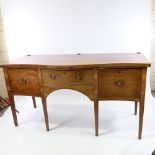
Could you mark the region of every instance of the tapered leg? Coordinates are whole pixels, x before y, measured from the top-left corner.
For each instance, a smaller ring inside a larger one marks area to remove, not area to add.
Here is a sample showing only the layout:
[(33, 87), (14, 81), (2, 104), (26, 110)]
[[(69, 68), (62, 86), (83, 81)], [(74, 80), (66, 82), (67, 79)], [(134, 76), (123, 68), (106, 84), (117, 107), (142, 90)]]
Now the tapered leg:
[(97, 119), (99, 119), (98, 114), (99, 116), (99, 110), (98, 112), (99, 106), (97, 99), (95, 102), (94, 100), (94, 108), (95, 122), (95, 135), (98, 136), (98, 124), (99, 120)]
[(13, 118), (15, 126), (18, 126), (18, 124), (16, 112), (15, 104), (14, 100), (14, 96), (13, 95), (9, 95), (10, 104)]
[(36, 101), (34, 96), (32, 96), (33, 104), (34, 108), (36, 108)]
[(141, 139), (142, 135), (143, 120), (144, 109), (145, 99), (145, 95), (146, 81), (146, 73), (147, 69), (145, 68), (143, 68), (142, 71), (141, 86), (140, 96), (139, 109), (139, 126), (138, 139)]
[(138, 103), (139, 102), (135, 101), (135, 110), (134, 114), (137, 115), (137, 109)]
[(142, 132), (143, 122), (144, 106), (144, 100), (143, 102), (139, 102), (139, 126), (138, 139), (141, 139)]
[(46, 98), (42, 98), (42, 102), (44, 115), (46, 126), (46, 130), (49, 131), (49, 125), (48, 116), (47, 107)]

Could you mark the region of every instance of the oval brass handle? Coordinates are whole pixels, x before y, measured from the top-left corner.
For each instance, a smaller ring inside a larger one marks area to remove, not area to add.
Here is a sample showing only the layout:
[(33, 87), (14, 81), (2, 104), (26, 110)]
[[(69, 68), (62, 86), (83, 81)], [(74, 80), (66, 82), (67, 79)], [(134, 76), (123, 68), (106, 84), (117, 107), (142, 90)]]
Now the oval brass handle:
[(118, 80), (120, 81), (115, 82), (116, 86), (123, 86), (123, 81), (122, 81)]
[(50, 77), (52, 80), (56, 80), (56, 76), (53, 74), (51, 74)]
[(83, 78), (79, 75), (77, 75), (74, 77), (78, 80), (81, 80)]
[(27, 83), (27, 79), (26, 78), (22, 78), (21, 81), (22, 83), (26, 84)]

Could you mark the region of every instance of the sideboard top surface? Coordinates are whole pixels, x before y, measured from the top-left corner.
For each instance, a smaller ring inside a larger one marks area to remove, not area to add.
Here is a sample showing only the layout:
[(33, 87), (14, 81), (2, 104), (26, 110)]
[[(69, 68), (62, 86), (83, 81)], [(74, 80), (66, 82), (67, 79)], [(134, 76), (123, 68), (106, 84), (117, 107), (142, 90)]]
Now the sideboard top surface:
[(150, 67), (150, 62), (140, 53), (111, 53), (109, 54), (76, 54), (56, 55), (28, 55), (21, 58), (5, 64), (0, 65), (0, 67), (25, 67), (37, 67), (35, 66), (45, 67), (43, 66), (54, 68), (66, 68), (64, 67), (72, 68), (76, 68), (83, 67), (81, 68), (97, 67), (124, 67), (122, 66), (129, 67)]

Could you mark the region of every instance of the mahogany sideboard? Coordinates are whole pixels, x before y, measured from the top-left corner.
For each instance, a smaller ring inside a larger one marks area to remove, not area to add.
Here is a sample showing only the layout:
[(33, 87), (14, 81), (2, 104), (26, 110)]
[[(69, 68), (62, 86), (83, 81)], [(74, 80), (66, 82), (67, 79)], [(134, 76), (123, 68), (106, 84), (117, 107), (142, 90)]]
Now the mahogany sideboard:
[(49, 131), (48, 115), (46, 101), (47, 96), (52, 92), (58, 89), (70, 89), (78, 91), (86, 95), (90, 100), (94, 101), (95, 125), (95, 135), (98, 136), (98, 109), (99, 101), (106, 100), (116, 100), (135, 101), (135, 106), (137, 109), (137, 103), (139, 103), (139, 125), (138, 138), (141, 139), (143, 122), (144, 105), (145, 95), (146, 77), (147, 67), (151, 67), (149, 61), (140, 53), (112, 53), (110, 54), (95, 54), (51, 55), (28, 55), (13, 62), (6, 64), (0, 65), (3, 69), (8, 93), (13, 117), (15, 126), (18, 126), (14, 99), (14, 95), (25, 95), (33, 97), (34, 105), (35, 107), (35, 101), (34, 97), (41, 97), (42, 101), (43, 109), (47, 131)]

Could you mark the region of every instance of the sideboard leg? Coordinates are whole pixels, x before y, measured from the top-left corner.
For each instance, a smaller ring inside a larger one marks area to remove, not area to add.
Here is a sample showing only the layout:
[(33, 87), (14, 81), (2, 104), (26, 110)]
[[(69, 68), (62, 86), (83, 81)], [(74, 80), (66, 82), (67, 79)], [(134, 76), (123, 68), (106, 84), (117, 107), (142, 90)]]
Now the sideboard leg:
[(9, 95), (10, 104), (13, 118), (15, 126), (18, 126), (17, 116), (16, 113), (16, 109), (14, 100), (14, 96), (13, 95)]
[(143, 68), (142, 71), (141, 88), (140, 95), (139, 110), (139, 126), (138, 139), (141, 139), (142, 135), (143, 120), (144, 108), (145, 100), (145, 96), (146, 82), (146, 68)]
[(47, 107), (46, 98), (42, 98), (42, 102), (44, 115), (46, 126), (46, 130), (49, 131), (49, 125), (48, 116)]
[(36, 108), (36, 101), (34, 96), (32, 96), (33, 104), (34, 108)]
[(97, 99), (95, 102), (94, 100), (94, 108), (95, 122), (95, 135), (98, 136), (98, 120), (99, 122), (98, 117), (99, 113), (98, 108), (99, 110), (99, 103)]
[(140, 102), (139, 103), (139, 126), (138, 139), (141, 139), (142, 133), (143, 121), (144, 107), (144, 101)]
[(135, 110), (134, 114), (137, 115), (137, 109), (138, 103), (139, 102), (135, 101)]

